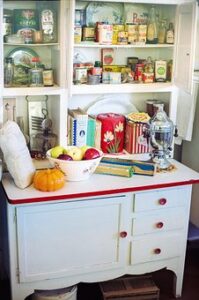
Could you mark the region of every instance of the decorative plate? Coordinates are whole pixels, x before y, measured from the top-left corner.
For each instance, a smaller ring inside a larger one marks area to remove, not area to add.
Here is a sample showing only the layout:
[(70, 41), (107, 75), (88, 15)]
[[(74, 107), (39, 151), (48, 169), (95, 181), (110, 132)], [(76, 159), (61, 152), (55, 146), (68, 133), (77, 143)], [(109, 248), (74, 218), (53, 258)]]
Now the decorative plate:
[(89, 3), (87, 7), (86, 8), (86, 25), (89, 26), (95, 26), (96, 21), (97, 22), (107, 22), (110, 24), (119, 24), (123, 22), (123, 4), (121, 3)]
[(33, 67), (32, 66), (32, 58), (35, 57), (39, 57), (37, 53), (33, 50), (29, 48), (23, 47), (19, 47), (14, 49), (6, 55), (8, 56), (6, 57), (12, 57), (14, 61), (14, 64), (15, 66), (18, 65), (29, 68)]
[(33, 57), (39, 57), (37, 53), (33, 50), (29, 48), (23, 47), (19, 47), (14, 49), (6, 55), (8, 56), (6, 57), (12, 57), (14, 61), (14, 74), (13, 85), (16, 86), (27, 86), (29, 83), (29, 69), (31, 69), (33, 67), (32, 60)]
[(111, 97), (105, 97), (107, 98), (102, 98), (96, 101), (87, 108), (87, 113), (92, 115), (96, 115), (100, 113), (116, 113), (125, 115), (129, 114), (133, 112), (138, 112), (137, 108), (129, 101), (127, 100), (128, 101), (113, 98)]

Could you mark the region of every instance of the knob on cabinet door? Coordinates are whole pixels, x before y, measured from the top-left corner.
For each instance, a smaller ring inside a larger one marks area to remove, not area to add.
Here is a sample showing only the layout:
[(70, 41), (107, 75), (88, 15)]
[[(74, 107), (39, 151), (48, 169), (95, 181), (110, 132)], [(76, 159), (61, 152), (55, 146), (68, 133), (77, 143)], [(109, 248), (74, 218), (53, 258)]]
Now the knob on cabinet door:
[(160, 254), (161, 253), (161, 249), (159, 248), (155, 248), (154, 250), (154, 254)]
[(127, 237), (127, 232), (125, 231), (121, 231), (120, 233), (120, 237), (123, 238)]
[(157, 223), (156, 224), (156, 228), (160, 228), (159, 229), (163, 227), (164, 225), (164, 223), (163, 222), (159, 222)]
[(159, 204), (161, 205), (165, 205), (167, 203), (167, 199), (165, 198), (160, 198), (158, 201)]

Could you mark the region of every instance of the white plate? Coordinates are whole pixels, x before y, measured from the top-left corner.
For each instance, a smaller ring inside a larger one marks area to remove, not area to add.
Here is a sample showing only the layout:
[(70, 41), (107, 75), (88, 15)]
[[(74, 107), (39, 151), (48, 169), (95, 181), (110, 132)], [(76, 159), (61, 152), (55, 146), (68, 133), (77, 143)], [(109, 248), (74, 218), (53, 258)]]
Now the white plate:
[(122, 100), (110, 97), (109, 98), (105, 98), (97, 101), (90, 105), (87, 109), (87, 113), (92, 115), (96, 115), (100, 113), (114, 113), (126, 115), (132, 112), (138, 112), (137, 108), (129, 101)]
[(95, 26), (96, 22), (107, 22), (110, 24), (121, 24), (123, 20), (123, 4), (121, 3), (89, 3), (87, 7), (86, 8), (86, 25), (89, 26)]

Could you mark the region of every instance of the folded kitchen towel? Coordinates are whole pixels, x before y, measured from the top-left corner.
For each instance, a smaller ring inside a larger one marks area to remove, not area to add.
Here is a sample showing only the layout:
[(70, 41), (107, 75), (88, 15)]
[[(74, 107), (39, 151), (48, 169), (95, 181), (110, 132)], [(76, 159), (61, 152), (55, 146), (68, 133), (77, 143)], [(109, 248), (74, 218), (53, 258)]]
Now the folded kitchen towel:
[(26, 141), (24, 136), (16, 122), (11, 121), (7, 121), (0, 130), (0, 146), (3, 153), (5, 162), (8, 170), (10, 174), (13, 178), (15, 183), (19, 188), (23, 189), (30, 185), (32, 182), (35, 171), (35, 167), (26, 144)]

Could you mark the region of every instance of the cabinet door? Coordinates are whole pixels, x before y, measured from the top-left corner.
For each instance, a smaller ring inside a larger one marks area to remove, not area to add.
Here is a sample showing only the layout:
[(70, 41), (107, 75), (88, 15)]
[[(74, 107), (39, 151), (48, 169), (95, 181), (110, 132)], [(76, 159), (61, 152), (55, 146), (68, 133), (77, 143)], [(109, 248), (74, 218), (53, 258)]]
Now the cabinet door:
[(178, 87), (183, 89), (183, 90), (188, 92), (192, 92), (192, 82), (194, 66), (194, 58), (196, 34), (197, 11), (198, 11), (197, 3), (195, 1), (193, 2), (179, 5), (177, 13), (178, 26), (176, 54), (176, 60), (174, 77), (175, 83)]
[(65, 276), (69, 276), (93, 273), (99, 271), (119, 268), (120, 266), (124, 265), (125, 253), (124, 255), (126, 239), (120, 237), (120, 231), (126, 231), (126, 227), (122, 220), (125, 220), (124, 215), (124, 208), (125, 196), (123, 197), (112, 197), (103, 199), (88, 201), (82, 201), (54, 204), (39, 205), (27, 207), (21, 207), (17, 208), (17, 227), (18, 251), (20, 282), (28, 282), (44, 279), (57, 278)]

